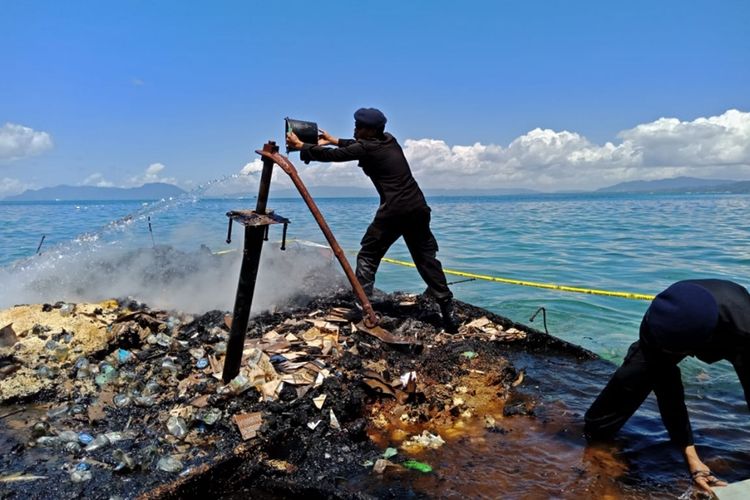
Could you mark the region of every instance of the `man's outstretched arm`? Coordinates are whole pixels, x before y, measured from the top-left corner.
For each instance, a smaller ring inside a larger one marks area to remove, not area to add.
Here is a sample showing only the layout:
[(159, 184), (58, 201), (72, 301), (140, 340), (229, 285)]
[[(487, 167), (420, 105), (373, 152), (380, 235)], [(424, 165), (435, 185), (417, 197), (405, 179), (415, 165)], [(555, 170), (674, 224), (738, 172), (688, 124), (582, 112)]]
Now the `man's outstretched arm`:
[(694, 483), (701, 489), (710, 494), (712, 493), (711, 486), (725, 486), (726, 483), (718, 480), (700, 458), (694, 445), (692, 431), (684, 398), (684, 389), (681, 378), (681, 373), (677, 363), (680, 359), (671, 359), (667, 356), (659, 356), (651, 357), (653, 365), (654, 389), (662, 419), (672, 441), (682, 450), (685, 461)]

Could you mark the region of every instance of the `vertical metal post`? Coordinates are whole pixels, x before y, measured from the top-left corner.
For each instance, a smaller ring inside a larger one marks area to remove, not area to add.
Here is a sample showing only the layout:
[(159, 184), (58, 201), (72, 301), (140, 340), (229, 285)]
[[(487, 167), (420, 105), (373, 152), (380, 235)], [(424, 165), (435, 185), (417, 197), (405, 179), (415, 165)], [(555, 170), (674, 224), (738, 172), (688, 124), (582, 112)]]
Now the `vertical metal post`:
[[(227, 348), (222, 377), (223, 381), (227, 383), (239, 373), (247, 328), (254, 292), (266, 226), (245, 226), (244, 248), (239, 280), (233, 313), (233, 318)], [(263, 156), (263, 168), (261, 176), (255, 211), (260, 214), (265, 214), (270, 187), (271, 176), (274, 164), (272, 159)], [(263, 150), (272, 153), (278, 152), (278, 147), (273, 140), (264, 145)]]

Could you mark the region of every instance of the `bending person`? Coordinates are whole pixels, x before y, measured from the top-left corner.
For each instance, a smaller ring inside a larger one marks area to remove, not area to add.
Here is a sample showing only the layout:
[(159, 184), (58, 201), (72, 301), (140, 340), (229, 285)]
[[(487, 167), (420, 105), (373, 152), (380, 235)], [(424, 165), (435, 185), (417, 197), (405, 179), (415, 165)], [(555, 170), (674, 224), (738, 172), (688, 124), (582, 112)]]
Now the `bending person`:
[(631, 345), (623, 363), (585, 414), (585, 433), (588, 439), (606, 439), (612, 437), (638, 409), (651, 391), (655, 393), (661, 417), (672, 442), (680, 448), (695, 484), (710, 494), (712, 486), (727, 485), (716, 478), (697, 455), (684, 398), (684, 390), (678, 363), (687, 356), (694, 356), (708, 364), (724, 359), (732, 362), (743, 388), (750, 409), (750, 296), (745, 288), (730, 281), (707, 279), (681, 281), (672, 285), (654, 299), (642, 320), (638, 341)]
[[(453, 311), (452, 293), (449, 289), (441, 264), (436, 257), (438, 245), (430, 229), (430, 209), (412, 173), (400, 146), (392, 135), (384, 131), (387, 119), (381, 111), (371, 108), (361, 108), (355, 112), (354, 139), (338, 139), (322, 130), (317, 144), (305, 144), (292, 132), (287, 133), (287, 146), (292, 149), (299, 149), (302, 161), (341, 162), (357, 160), (366, 175), (370, 177), (380, 197), (380, 205), (373, 220), (361, 241), (361, 248), (357, 257), (356, 274), (368, 297), (372, 297), (376, 272), (382, 259), (390, 247), (399, 237), (403, 237), (419, 274), (428, 286), (428, 291), (437, 301), (440, 306), (444, 330), (454, 334), (458, 328)], [(322, 147), (330, 144), (339, 147), (333, 148)]]

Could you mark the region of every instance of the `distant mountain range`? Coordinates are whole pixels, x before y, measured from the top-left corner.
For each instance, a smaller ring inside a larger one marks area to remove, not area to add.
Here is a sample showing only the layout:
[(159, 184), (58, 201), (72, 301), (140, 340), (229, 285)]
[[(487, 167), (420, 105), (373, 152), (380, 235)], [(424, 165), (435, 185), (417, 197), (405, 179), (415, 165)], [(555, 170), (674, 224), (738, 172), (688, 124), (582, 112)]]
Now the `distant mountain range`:
[[(426, 188), (422, 190), (426, 196), (436, 197), (437, 196), (490, 196), (520, 194), (531, 194), (540, 192), (529, 189), (509, 189), (505, 188), (489, 189), (440, 189)], [(310, 186), (309, 191), (314, 198), (347, 198), (370, 197), (379, 197), (374, 187), (370, 188), (326, 186)], [(275, 190), (271, 188), (271, 196), (278, 198), (292, 198), (299, 197), (299, 193), (294, 189), (285, 189)]]
[(76, 186), (62, 185), (34, 190), (27, 190), (17, 195), (5, 197), (3, 201), (74, 201), (139, 200), (156, 200), (164, 198), (175, 197), (185, 193), (181, 188), (170, 184), (162, 183), (149, 183), (139, 187), (129, 188), (85, 186)]
[(704, 193), (750, 193), (750, 181), (720, 180), (722, 179), (703, 179), (685, 176), (668, 179), (664, 179), (648, 181), (634, 181), (619, 183), (611, 186), (598, 189), (594, 192), (607, 193), (648, 192), (681, 192)]
[[(26, 191), (18, 195), (5, 197), (3, 201), (56, 201), (155, 200), (178, 196), (186, 192), (175, 185), (160, 183), (151, 183), (135, 188), (125, 188), (63, 185)], [(716, 179), (704, 179), (689, 177), (676, 178), (647, 181), (633, 181), (620, 183), (592, 191), (599, 193), (750, 193), (750, 181), (743, 181)], [(517, 188), (473, 189), (435, 189), (427, 188), (423, 190), (428, 197), (447, 196), (486, 196), (532, 194), (540, 194), (537, 190)], [(314, 198), (337, 198), (378, 197), (374, 188), (320, 186), (313, 186), (308, 189)], [(270, 195), (274, 198), (295, 198), (299, 196), (297, 190), (285, 188), (276, 190), (272, 187)], [(255, 198), (257, 192), (252, 192), (222, 195), (218, 198)]]

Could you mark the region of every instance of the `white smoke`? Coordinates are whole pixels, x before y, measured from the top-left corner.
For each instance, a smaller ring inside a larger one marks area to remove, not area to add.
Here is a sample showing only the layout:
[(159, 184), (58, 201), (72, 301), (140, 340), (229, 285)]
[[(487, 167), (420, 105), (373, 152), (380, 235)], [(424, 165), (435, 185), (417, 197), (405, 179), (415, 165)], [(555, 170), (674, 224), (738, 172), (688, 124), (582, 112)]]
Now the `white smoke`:
[[(73, 253), (69, 248), (63, 252), (53, 251), (4, 269), (0, 269), (0, 282), (5, 283), (0, 295), (0, 309), (22, 303), (97, 302), (110, 298), (130, 297), (154, 308), (170, 309), (199, 314), (214, 309), (232, 311), (240, 271), (241, 251), (231, 251), (216, 255), (204, 247), (193, 252), (183, 252), (167, 246), (124, 251), (121, 246), (92, 247)], [(332, 263), (330, 251), (295, 244), (282, 253), (277, 244), (266, 242), (262, 252), (252, 309), (253, 313), (300, 305), (310, 298), (341, 289), (343, 276)]]

